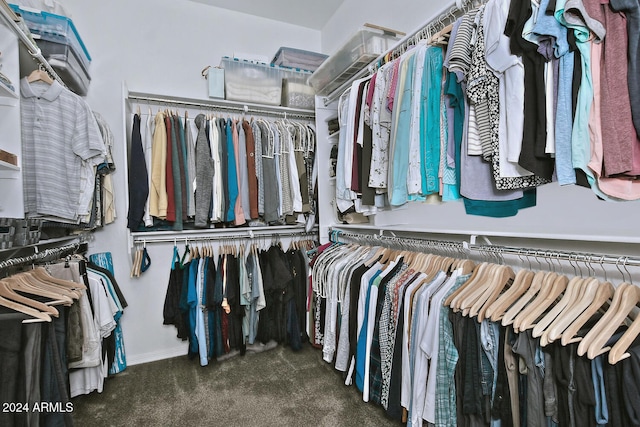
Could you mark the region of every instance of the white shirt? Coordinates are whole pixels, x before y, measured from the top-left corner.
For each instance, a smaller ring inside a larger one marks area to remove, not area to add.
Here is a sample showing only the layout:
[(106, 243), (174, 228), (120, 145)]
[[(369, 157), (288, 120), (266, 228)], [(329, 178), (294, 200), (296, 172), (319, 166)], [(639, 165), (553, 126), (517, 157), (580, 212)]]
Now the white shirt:
[(524, 123), (524, 67), (520, 58), (511, 54), (509, 45), (510, 39), (503, 32), (509, 10), (510, 0), (491, 0), (485, 5), (484, 22), (486, 60), (489, 67), (499, 79), (499, 149), (500, 177), (514, 177), (531, 175), (531, 173), (518, 165), (521, 148)]

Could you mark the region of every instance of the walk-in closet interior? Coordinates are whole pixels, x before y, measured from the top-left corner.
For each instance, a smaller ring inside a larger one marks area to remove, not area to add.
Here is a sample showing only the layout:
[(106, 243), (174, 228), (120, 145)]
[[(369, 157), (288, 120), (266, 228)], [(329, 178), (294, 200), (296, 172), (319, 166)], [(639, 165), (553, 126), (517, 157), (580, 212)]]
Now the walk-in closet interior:
[(640, 426), (640, 232), (635, 222), (640, 218), (640, 3), (636, 0), (451, 0), (440, 2), (329, 0), (323, 2), (199, 0), (0, 0), (0, 426), (164, 425), (231, 425)]

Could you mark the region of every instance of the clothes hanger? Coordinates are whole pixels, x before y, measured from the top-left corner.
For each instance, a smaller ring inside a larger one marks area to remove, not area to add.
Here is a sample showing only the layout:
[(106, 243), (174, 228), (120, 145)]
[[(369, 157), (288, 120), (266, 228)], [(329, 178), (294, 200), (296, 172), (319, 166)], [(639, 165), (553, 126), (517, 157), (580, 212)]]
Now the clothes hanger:
[[(542, 272), (542, 281), (539, 289), (535, 295), (528, 301), (516, 315), (512, 323), (515, 333), (521, 332), (520, 328), (524, 319), (531, 313), (531, 311), (539, 307), (540, 303), (548, 296), (558, 275), (554, 272)], [(536, 279), (537, 272), (532, 282), (533, 283)], [(526, 296), (527, 292), (525, 292), (524, 296), (520, 297), (523, 298)], [(533, 319), (533, 320), (537, 319), (537, 316)]]
[[(610, 364), (614, 364), (621, 360), (629, 357), (630, 355), (627, 351), (634, 342), (640, 333), (640, 316), (636, 316), (632, 323), (618, 340), (612, 347), (608, 356), (608, 360)], [(630, 281), (630, 286), (635, 287), (636, 293), (640, 294), (640, 292), (636, 286)]]
[(450, 307), (456, 312), (460, 311), (463, 302), (467, 299), (469, 295), (478, 294), (478, 289), (483, 290), (483, 285), (491, 273), (491, 269), (495, 264), (487, 262), (482, 262), (474, 272), (468, 281), (463, 285), (464, 287), (460, 293), (454, 297)]
[(572, 322), (588, 307), (595, 297), (597, 291), (600, 286), (600, 282), (595, 278), (586, 278), (581, 283), (579, 295), (575, 303), (568, 307), (561, 313), (556, 318), (546, 329), (541, 339), (541, 342), (549, 343), (559, 339), (561, 335)]
[(460, 298), (463, 294), (464, 290), (471, 286), (474, 282), (476, 277), (482, 269), (486, 268), (486, 263), (481, 263), (476, 266), (468, 280), (461, 285), (458, 289), (450, 294), (445, 300), (443, 304), (452, 308), (454, 307), (454, 303), (457, 303), (457, 298)]
[(619, 327), (626, 321), (627, 317), (640, 301), (640, 288), (630, 284), (621, 290), (619, 286), (614, 293), (612, 304), (593, 329), (591, 329), (580, 343), (578, 347), (578, 354), (583, 356), (585, 353), (590, 360), (611, 349), (611, 347), (605, 346), (607, 342)]
[(550, 325), (559, 314), (573, 304), (577, 299), (579, 291), (579, 286), (583, 280), (583, 277), (574, 276), (569, 281), (560, 301), (554, 304), (551, 310), (540, 319), (533, 328), (532, 335), (534, 337), (538, 337), (542, 336), (547, 327)]
[(576, 337), (576, 335), (583, 326), (591, 317), (605, 306), (608, 300), (610, 305), (610, 303), (615, 290), (614, 286), (609, 282), (605, 282), (600, 284), (596, 293), (593, 299), (589, 305), (567, 328), (562, 334), (561, 339), (562, 346), (581, 341), (583, 337)]
[(72, 281), (61, 279), (54, 277), (47, 271), (46, 267), (37, 267), (32, 270), (25, 272), (26, 274), (30, 274), (35, 276), (47, 282), (54, 283), (59, 286), (67, 288), (73, 290), (86, 290), (87, 288), (83, 283), (79, 283)]
[(42, 321), (51, 322), (52, 320), (51, 316), (48, 313), (42, 312), (33, 308), (16, 302), (5, 298), (0, 295), (0, 305), (13, 310), (27, 315), (32, 317), (33, 319), (28, 320), (24, 320), (23, 323), (29, 323), (35, 321)]
[(611, 305), (611, 299), (615, 290), (614, 286), (607, 280), (607, 271), (603, 266), (604, 254), (599, 262), (604, 278), (604, 282), (600, 283), (593, 299), (585, 310), (573, 320), (573, 321), (562, 334), (560, 340), (563, 345), (582, 341), (582, 337), (576, 335), (584, 325), (595, 314), (599, 311), (603, 313), (606, 312), (606, 308)]
[(141, 257), (142, 256), (140, 248), (136, 248), (135, 252), (134, 253), (134, 257), (131, 270), (130, 275), (131, 278), (135, 277), (139, 277), (139, 273), (140, 269), (139, 268)]
[[(31, 307), (42, 312), (50, 314), (51, 316), (58, 317), (59, 313), (56, 308), (39, 301), (21, 295), (16, 292), (7, 281), (0, 280), (0, 296), (12, 301)], [(49, 304), (62, 303), (61, 299), (57, 301), (49, 301)]]
[(458, 299), (456, 306), (456, 311), (462, 311), (463, 315), (467, 315), (471, 307), (476, 301), (482, 297), (488, 287), (498, 286), (496, 272), (500, 265), (490, 262), (489, 262), (484, 270), (484, 275), (482, 271), (481, 271), (479, 276), (476, 277), (476, 281), (462, 297)]
[(555, 279), (552, 282), (550, 289), (540, 290), (538, 297), (527, 306), (527, 311), (522, 318), (517, 318), (519, 331), (524, 331), (533, 328), (537, 319), (548, 309), (553, 305), (566, 289), (569, 281), (567, 277), (563, 275), (557, 275)]
[(489, 289), (494, 288), (489, 294), (486, 301), (482, 302), (482, 298), (472, 307), (469, 313), (471, 317), (477, 315), (478, 322), (482, 322), (487, 317), (486, 313), (488, 308), (499, 296), (506, 286), (512, 284), (515, 277), (515, 274), (509, 266), (502, 265), (497, 268), (496, 275), (495, 286), (490, 287)]
[(504, 293), (499, 296), (497, 300), (487, 307), (485, 314), (485, 316), (496, 322), (501, 320), (509, 307), (514, 303), (525, 293), (534, 277), (535, 273), (529, 269), (521, 269), (516, 274), (513, 282), (509, 288)]
[(51, 85), (55, 82), (50, 75), (43, 69), (41, 65), (39, 67), (30, 73), (26, 80), (30, 83), (41, 81), (50, 85)]
[(59, 296), (64, 295), (73, 299), (79, 299), (82, 294), (82, 288), (78, 287), (75, 287), (76, 283), (69, 281), (55, 278), (48, 274), (43, 267), (39, 267), (32, 270), (23, 272), (13, 276), (15, 278), (22, 282), (27, 287), (32, 287), (36, 289), (42, 289), (51, 291)]
[(147, 271), (151, 265), (151, 259), (148, 253), (146, 246), (146, 242), (144, 240), (143, 243), (142, 259), (140, 267), (142, 273)]
[(65, 305), (71, 305), (76, 298), (75, 294), (71, 295), (64, 292), (59, 289), (53, 288), (43, 283), (36, 281), (38, 279), (32, 278), (28, 278), (20, 273), (6, 278), (5, 279), (14, 290), (51, 299), (57, 302), (60, 302)]
[(501, 323), (504, 326), (511, 325), (514, 321), (516, 317), (521, 311), (537, 294), (541, 288), (547, 272), (543, 271), (539, 271), (535, 273), (530, 285), (524, 294), (507, 310), (502, 318)]

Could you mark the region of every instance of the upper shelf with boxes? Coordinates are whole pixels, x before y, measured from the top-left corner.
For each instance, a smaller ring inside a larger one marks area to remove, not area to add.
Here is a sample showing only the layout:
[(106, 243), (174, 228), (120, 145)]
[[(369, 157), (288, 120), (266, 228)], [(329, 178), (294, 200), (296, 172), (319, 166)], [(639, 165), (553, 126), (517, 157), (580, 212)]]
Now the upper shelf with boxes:
[(43, 56), (70, 90), (81, 96), (86, 96), (91, 79), (89, 72), (91, 57), (72, 20), (68, 17), (15, 4), (10, 4), (11, 9), (18, 15), (22, 17), (32, 37), (35, 41)]
[(315, 106), (315, 92), (308, 81), (314, 70), (326, 59), (326, 55), (290, 48), (281, 47), (278, 51), (270, 64), (261, 62), (229, 57), (222, 57), (219, 68), (209, 69), (209, 93), (211, 97), (223, 98), (228, 100), (301, 109), (313, 110)]

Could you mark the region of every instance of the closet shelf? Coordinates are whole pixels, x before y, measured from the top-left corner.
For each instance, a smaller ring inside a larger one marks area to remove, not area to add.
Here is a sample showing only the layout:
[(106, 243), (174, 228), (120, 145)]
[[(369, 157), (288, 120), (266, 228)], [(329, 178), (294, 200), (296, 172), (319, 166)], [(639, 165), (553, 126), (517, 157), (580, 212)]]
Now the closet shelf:
[(14, 90), (13, 90), (3, 82), (0, 79), (0, 105), (16, 105), (18, 101), (16, 101), (19, 97), (18, 93)]
[(20, 171), (20, 167), (4, 161), (0, 160), (0, 179), (14, 179), (18, 178), (18, 172)]

